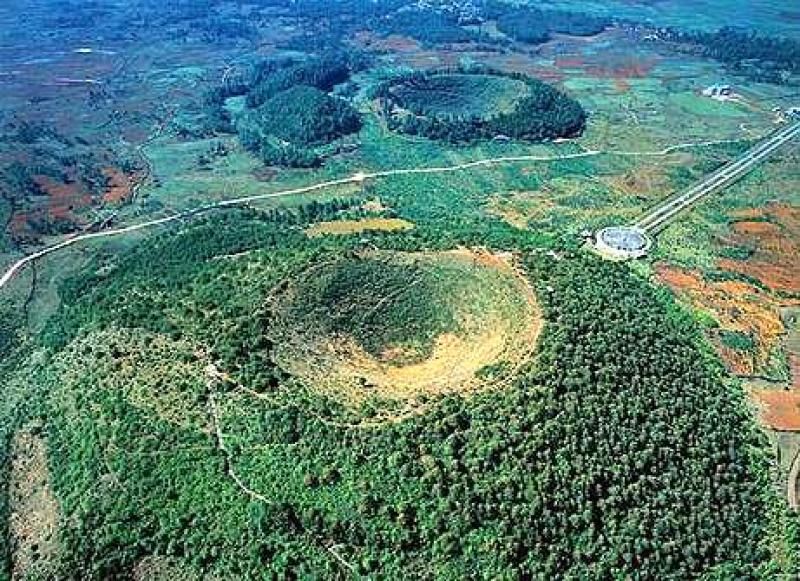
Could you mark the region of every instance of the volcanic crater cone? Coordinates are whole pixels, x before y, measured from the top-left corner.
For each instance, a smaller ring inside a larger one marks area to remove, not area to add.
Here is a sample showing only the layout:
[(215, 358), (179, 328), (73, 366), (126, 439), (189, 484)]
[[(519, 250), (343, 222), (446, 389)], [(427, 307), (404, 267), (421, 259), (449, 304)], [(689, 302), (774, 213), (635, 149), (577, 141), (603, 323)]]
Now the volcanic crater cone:
[(396, 409), (398, 404), (413, 408), (438, 395), (473, 392), (504, 384), (532, 353), (542, 326), (538, 306), (529, 281), (513, 267), (510, 258), (470, 249), (436, 253), (375, 252), (338, 258), (310, 267), (272, 298), (274, 317), (272, 332), (278, 365), (311, 389), (354, 409), (368, 401)]

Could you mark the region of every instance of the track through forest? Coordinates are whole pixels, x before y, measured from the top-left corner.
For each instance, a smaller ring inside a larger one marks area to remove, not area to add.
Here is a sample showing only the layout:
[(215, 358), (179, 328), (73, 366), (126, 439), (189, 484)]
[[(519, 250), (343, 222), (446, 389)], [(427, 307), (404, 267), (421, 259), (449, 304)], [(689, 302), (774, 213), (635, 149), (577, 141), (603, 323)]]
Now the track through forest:
[(798, 451), (793, 460), (789, 472), (787, 486), (787, 494), (790, 507), (796, 510), (800, 509), (800, 498), (798, 498), (798, 489), (800, 489), (800, 451)]
[(26, 256), (13, 263), (0, 278), (0, 288), (5, 287), (25, 266), (53, 253), (82, 242), (121, 235), (191, 218), (195, 216), (209, 211), (248, 204), (264, 200), (299, 195), (348, 184), (358, 184), (370, 179), (377, 179), (405, 175), (438, 174), (457, 172), (480, 167), (527, 162), (554, 162), (603, 156), (644, 157), (663, 157), (682, 150), (743, 142), (743, 138), (710, 141), (681, 143), (653, 151), (607, 151), (592, 149), (575, 153), (549, 156), (535, 155), (509, 156), (489, 158), (447, 166), (402, 168), (366, 173), (360, 172), (348, 177), (318, 183), (303, 187), (230, 199), (201, 206), (172, 215), (119, 228), (77, 235)]
[[(269, 506), (274, 506), (276, 502), (248, 486), (235, 470), (234, 465), (234, 457), (226, 443), (215, 393), (216, 385), (218, 381), (229, 381), (229, 379), (212, 364), (206, 369), (207, 383), (208, 412), (211, 420), (216, 448), (222, 455), (225, 465), (225, 473), (233, 482), (237, 488), (251, 499)], [(355, 566), (347, 561), (337, 550), (339, 547), (331, 542), (326, 542), (307, 531), (302, 531), (322, 549), (326, 550), (345, 571), (350, 574), (355, 574), (356, 570)]]

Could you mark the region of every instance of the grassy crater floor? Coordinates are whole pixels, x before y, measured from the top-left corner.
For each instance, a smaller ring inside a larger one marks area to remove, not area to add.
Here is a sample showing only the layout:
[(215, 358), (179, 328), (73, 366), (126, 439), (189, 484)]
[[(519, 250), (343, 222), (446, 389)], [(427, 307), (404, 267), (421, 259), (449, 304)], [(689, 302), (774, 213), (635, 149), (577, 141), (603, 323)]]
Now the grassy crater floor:
[(496, 385), (530, 356), (541, 328), (538, 306), (529, 283), (515, 271), (508, 257), (463, 249), (440, 253), (371, 252), (322, 263), (308, 269), (272, 299), (275, 318), (272, 339), (277, 346), (276, 359), (285, 370), (315, 390), (319, 390), (345, 404), (358, 406), (368, 399), (412, 403), (428, 396), (474, 391), (490, 384)]
[(513, 111), (520, 99), (528, 94), (529, 90), (525, 83), (520, 80), (498, 75), (459, 73), (443, 73), (420, 78), (416, 78), (397, 84), (392, 91), (399, 104), (408, 110), (435, 117), (446, 117), (452, 115), (471, 117), (489, 118), (499, 113)]
[(416, 71), (396, 77), (376, 87), (375, 94), (387, 127), (404, 133), (457, 143), (464, 143), (501, 137), (505, 140), (514, 139), (534, 142), (579, 136), (583, 131), (586, 123), (586, 113), (578, 102), (557, 88), (532, 77), (488, 69), (477, 71), (463, 68), (454, 70)]

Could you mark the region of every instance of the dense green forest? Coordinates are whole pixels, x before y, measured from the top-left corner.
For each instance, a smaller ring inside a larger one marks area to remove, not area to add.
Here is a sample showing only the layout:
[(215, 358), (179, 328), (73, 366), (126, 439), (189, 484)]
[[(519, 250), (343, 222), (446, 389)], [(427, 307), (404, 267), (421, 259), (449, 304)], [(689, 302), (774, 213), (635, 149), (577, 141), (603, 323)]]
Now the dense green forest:
[[(472, 71), (461, 69), (433, 71), (417, 71), (385, 82), (375, 90), (375, 97), (381, 101), (381, 108), (388, 125), (398, 131), (456, 143), (501, 137), (530, 141), (539, 141), (580, 135), (586, 124), (586, 113), (578, 102), (559, 90), (543, 82), (524, 75), (488, 70)], [(486, 89), (496, 77), (524, 82), (524, 88), (510, 107), (497, 106), (502, 95)], [(475, 94), (486, 100), (480, 108), (474, 102), (469, 110), (462, 105), (466, 101), (475, 101)]]
[(311, 147), (326, 144), (344, 135), (356, 132), (362, 127), (359, 114), (344, 100), (331, 96), (313, 87), (299, 85), (281, 92), (250, 112), (237, 122), (239, 138), (244, 147), (256, 153), (266, 164), (296, 167), (310, 167), (320, 164), (319, 156)]
[(354, 69), (360, 66), (356, 63), (358, 52), (351, 55), (337, 54), (295, 63), (291, 61), (285, 62), (268, 60), (260, 63), (255, 72), (252, 87), (247, 90), (247, 105), (251, 108), (258, 107), (281, 92), (297, 86), (310, 86), (325, 92), (329, 92), (337, 85), (347, 81)]
[[(267, 59), (254, 64), (244, 72), (233, 76), (223, 84), (208, 91), (204, 98), (204, 114), (207, 129), (216, 132), (236, 132), (242, 145), (267, 164), (292, 167), (313, 167), (321, 164), (322, 157), (318, 148), (346, 135), (358, 132), (361, 127), (360, 115), (348, 101), (329, 93), (334, 87), (348, 81), (353, 71), (363, 67), (366, 61), (356, 52), (349, 55), (337, 54), (300, 61)], [(233, 118), (226, 108), (227, 99), (244, 96), (246, 104), (244, 112)]]
[(532, 6), (515, 6), (508, 3), (495, 1), (488, 4), (486, 11), (486, 17), (496, 20), (498, 29), (515, 40), (533, 44), (539, 44), (549, 41), (553, 33), (567, 34), (577, 36), (590, 36), (600, 33), (612, 24), (609, 18), (586, 13), (556, 10), (545, 10)]
[(705, 56), (717, 60), (731, 66), (733, 70), (761, 82), (786, 83), (800, 72), (800, 41), (794, 39), (764, 36), (751, 31), (733, 28), (723, 28), (716, 32), (688, 31), (670, 29), (665, 32), (665, 39), (691, 47)]
[(438, 12), (428, 9), (416, 9), (414, 10), (404, 10), (391, 15), (380, 21), (377, 26), (378, 30), (385, 34), (397, 34), (407, 36), (418, 40), (427, 46), (468, 42), (482, 40), (483, 36), (459, 25), (457, 18), (442, 12)]
[[(56, 489), (64, 514), (64, 578), (108, 578), (122, 574), (149, 553), (171, 556), (197, 572), (242, 578), (271, 574), (326, 578), (362, 575), (467, 578), (478, 577), (689, 578), (703, 574), (727, 578), (769, 576), (775, 544), (792, 540), (773, 536), (770, 486), (761, 441), (741, 393), (728, 382), (687, 315), (627, 268), (578, 253), (557, 257), (528, 253), (521, 264), (537, 289), (547, 323), (534, 361), (509, 385), (477, 397), (444, 397), (424, 415), (368, 429), (348, 427), (349, 412), (275, 369), (269, 335), (272, 315), (264, 299), (292, 273), (363, 244), (417, 249), (425, 234), (309, 239), (274, 213), (230, 212), (202, 220), (181, 232), (161, 234), (119, 258), (101, 259), (89, 273), (75, 277), (64, 289), (64, 308), (46, 332), (47, 365), (37, 376), (47, 400), (48, 436)], [(211, 363), (233, 379), (210, 385), (204, 370)], [(251, 489), (271, 499), (266, 503), (245, 493), (229, 475), (231, 470)], [(258, 391), (261, 400), (238, 389), (237, 383)], [(224, 449), (215, 438), (215, 425), (224, 433)]]

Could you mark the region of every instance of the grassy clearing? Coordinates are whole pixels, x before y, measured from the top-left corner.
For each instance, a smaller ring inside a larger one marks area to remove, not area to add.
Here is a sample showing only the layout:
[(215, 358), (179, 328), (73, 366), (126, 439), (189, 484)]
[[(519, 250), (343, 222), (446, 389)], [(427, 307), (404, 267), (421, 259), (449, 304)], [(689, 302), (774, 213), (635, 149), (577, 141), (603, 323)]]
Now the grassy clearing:
[(484, 118), (513, 111), (520, 99), (527, 95), (528, 89), (523, 81), (494, 75), (470, 74), (459, 74), (441, 74), (424, 78), (420, 82), (403, 84), (394, 88), (393, 92), (404, 107), (414, 111), (422, 111), (425, 115), (438, 116), (445, 116), (449, 115)]
[(310, 237), (315, 237), (327, 235), (347, 235), (364, 232), (374, 231), (393, 232), (409, 230), (415, 227), (413, 223), (399, 218), (365, 218), (358, 220), (341, 220), (320, 222), (312, 225), (305, 229), (306, 234)]
[(50, 475), (47, 460), (47, 449), (45, 441), (41, 434), (41, 427), (30, 426), (16, 432), (11, 444), (11, 467), (9, 493), (10, 508), (9, 531), (12, 547), (12, 579), (40, 579), (53, 578), (57, 569), (59, 546), (58, 538), (59, 516), (59, 507), (51, 488)]
[(135, 565), (131, 574), (132, 581), (199, 581), (204, 578), (195, 571), (184, 565), (176, 559), (158, 556), (150, 556), (143, 559)]

